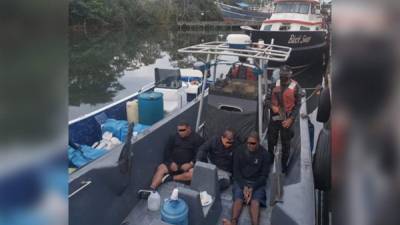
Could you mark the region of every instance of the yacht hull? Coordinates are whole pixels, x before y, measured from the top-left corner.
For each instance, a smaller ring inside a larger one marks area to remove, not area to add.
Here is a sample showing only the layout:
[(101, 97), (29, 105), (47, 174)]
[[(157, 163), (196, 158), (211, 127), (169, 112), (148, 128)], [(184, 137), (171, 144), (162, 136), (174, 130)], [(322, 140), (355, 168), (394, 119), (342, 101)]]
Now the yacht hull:
[[(262, 39), (266, 43), (271, 43), (272, 38), (274, 40), (274, 44), (279, 45), (290, 47), (293, 49), (288, 60), (286, 64), (290, 65), (293, 69), (300, 69), (316, 64), (321, 64), (327, 58), (326, 55), (328, 49), (327, 32), (325, 31), (271, 31), (249, 30), (245, 30), (246, 33), (250, 35), (253, 42), (257, 42)], [(281, 63), (270, 62), (270, 67), (280, 66)]]

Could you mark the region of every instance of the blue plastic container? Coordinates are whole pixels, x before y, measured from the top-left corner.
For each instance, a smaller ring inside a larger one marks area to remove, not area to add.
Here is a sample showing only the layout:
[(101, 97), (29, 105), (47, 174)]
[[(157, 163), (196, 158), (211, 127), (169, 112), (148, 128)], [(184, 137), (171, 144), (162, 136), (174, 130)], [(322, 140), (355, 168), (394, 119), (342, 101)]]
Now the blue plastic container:
[(145, 125), (152, 125), (162, 119), (164, 115), (163, 106), (163, 94), (158, 92), (147, 92), (139, 95), (138, 99), (139, 113), (139, 123)]
[[(139, 134), (143, 133), (146, 130), (151, 126), (140, 124), (141, 123), (137, 123), (133, 128), (133, 133), (137, 132), (136, 133), (136, 135)], [(119, 139), (123, 142), (127, 141), (126, 140), (126, 136), (128, 135), (128, 127), (126, 127), (126, 129), (121, 130), (121, 139)]]
[(106, 153), (108, 151), (101, 149), (95, 149), (85, 145), (81, 145), (78, 150), (71, 147), (68, 147), (68, 154), (69, 164), (71, 164), (76, 167), (79, 168), (85, 165), (91, 161), (96, 159), (100, 157)]
[(139, 124), (135, 124), (133, 131), (133, 132), (137, 132), (139, 134), (143, 132), (151, 126), (145, 125), (138, 123)]
[(107, 131), (113, 134), (113, 136), (117, 138), (121, 141), (124, 142), (128, 131), (128, 122), (124, 120), (107, 119), (101, 126), (102, 133), (106, 132)]
[(174, 200), (169, 199), (165, 201), (161, 210), (161, 220), (167, 223), (175, 225), (188, 225), (188, 206), (182, 199)]

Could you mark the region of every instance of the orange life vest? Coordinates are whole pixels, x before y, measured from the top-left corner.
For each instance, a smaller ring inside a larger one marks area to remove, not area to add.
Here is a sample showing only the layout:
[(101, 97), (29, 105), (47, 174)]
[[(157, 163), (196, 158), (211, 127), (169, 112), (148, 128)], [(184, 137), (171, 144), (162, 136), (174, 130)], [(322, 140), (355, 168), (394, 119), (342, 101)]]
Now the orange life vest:
[(245, 74), (241, 73), (241, 65), (235, 65), (233, 66), (231, 74), (232, 78), (239, 79), (253, 80), (257, 80), (257, 78), (254, 74), (252, 69), (249, 67), (243, 67), (247, 70), (245, 70)]
[[(282, 98), (283, 100), (283, 105), (286, 113), (288, 113), (292, 111), (295, 106), (295, 94), (296, 90), (297, 82), (291, 79), (290, 82), (289, 87), (284, 90)], [(280, 80), (278, 80), (272, 92), (272, 98), (271, 102), (273, 106), (275, 106), (280, 107), (278, 99), (279, 93), (280, 95), (281, 89)]]

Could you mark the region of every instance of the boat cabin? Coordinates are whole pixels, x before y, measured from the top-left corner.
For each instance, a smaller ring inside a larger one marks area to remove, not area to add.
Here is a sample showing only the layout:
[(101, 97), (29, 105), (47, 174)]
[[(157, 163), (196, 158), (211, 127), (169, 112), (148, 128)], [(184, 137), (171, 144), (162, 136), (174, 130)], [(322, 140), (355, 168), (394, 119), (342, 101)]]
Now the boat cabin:
[(320, 5), (319, 1), (313, 0), (308, 0), (304, 1), (298, 0), (278, 0), (274, 2), (274, 11), (269, 19), (265, 20), (261, 26), (261, 30), (268, 31), (314, 31), (322, 29), (322, 17), (320, 13)]

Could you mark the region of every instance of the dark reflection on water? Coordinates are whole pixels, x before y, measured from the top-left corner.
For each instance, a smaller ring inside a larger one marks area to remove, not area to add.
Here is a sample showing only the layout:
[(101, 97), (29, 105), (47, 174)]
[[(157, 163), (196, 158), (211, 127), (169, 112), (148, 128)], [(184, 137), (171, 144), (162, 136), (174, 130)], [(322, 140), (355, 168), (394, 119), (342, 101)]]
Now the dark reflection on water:
[(69, 118), (73, 119), (102, 107), (112, 102), (134, 93), (145, 84), (150, 83), (154, 79), (153, 75), (154, 67), (166, 68), (186, 65), (188, 60), (177, 53), (177, 49), (190, 45), (206, 41), (214, 41), (221, 32), (178, 32), (167, 28), (151, 27), (150, 28), (142, 29), (135, 28), (128, 32), (116, 31), (93, 35), (78, 34), (74, 33), (70, 34), (70, 50), (69, 55), (70, 59), (69, 78)]
[[(143, 86), (154, 81), (154, 67), (165, 68), (190, 66), (188, 58), (181, 54), (177, 53), (177, 49), (202, 42), (214, 41), (218, 37), (223, 39), (231, 32), (217, 31), (190, 31), (182, 32), (161, 27), (151, 27), (144, 29), (135, 28), (130, 31), (115, 31), (93, 35), (85, 35), (81, 33), (70, 33), (70, 50), (69, 55), (70, 59), (69, 76), (69, 119), (73, 119), (96, 110), (136, 92)], [(320, 70), (310, 69), (296, 78), (303, 87), (313, 87), (321, 82)], [(317, 97), (309, 100), (311, 109), (316, 107)], [(234, 31), (235, 34), (241, 31)]]

